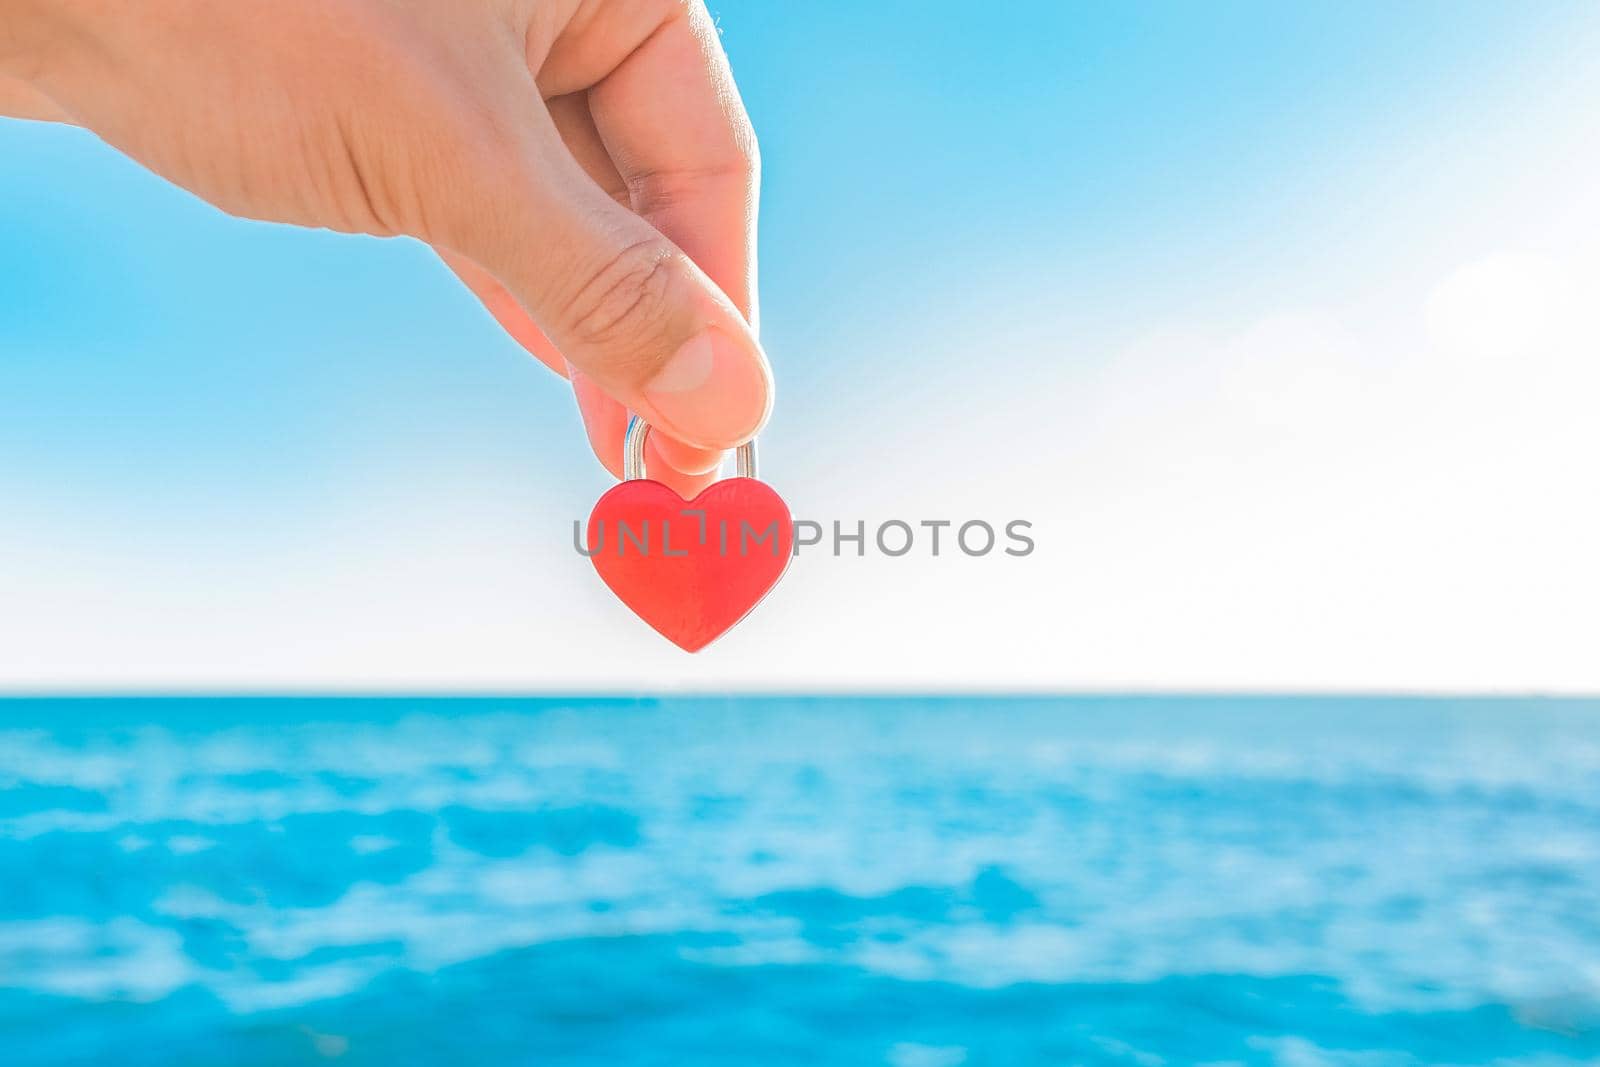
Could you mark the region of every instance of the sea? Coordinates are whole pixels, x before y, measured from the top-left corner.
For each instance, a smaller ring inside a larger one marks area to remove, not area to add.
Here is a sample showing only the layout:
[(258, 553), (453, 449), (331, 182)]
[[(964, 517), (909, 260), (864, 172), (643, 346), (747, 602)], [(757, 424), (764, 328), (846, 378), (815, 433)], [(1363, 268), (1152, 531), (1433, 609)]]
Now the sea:
[(682, 696), (664, 697), (105, 698), (0, 700), (0, 1065), (52, 1065), (865, 1065), (1541, 1065), (1600, 1064), (1600, 700), (1221, 696)]

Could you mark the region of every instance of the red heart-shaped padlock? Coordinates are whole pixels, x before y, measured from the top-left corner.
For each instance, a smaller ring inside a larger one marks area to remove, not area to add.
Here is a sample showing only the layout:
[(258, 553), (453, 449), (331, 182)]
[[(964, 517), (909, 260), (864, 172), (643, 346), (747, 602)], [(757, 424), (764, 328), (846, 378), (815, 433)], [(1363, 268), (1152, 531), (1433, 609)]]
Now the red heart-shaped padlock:
[(715, 483), (688, 502), (662, 483), (643, 479), (624, 481), (601, 496), (589, 518), (586, 549), (600, 577), (629, 608), (658, 632), (688, 652), (698, 652), (739, 622), (763, 599), (784, 573), (792, 555), (793, 525), (787, 505), (768, 485), (751, 477), (738, 477)]

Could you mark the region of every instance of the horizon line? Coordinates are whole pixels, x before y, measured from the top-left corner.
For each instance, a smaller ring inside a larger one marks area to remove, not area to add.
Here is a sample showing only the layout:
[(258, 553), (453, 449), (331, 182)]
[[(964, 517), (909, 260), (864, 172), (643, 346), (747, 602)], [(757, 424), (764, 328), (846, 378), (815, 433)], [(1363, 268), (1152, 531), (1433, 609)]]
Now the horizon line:
[(772, 687), (638, 688), (619, 687), (483, 688), (418, 687), (413, 689), (350, 687), (256, 687), (222, 688), (186, 687), (49, 687), (0, 689), (0, 703), (26, 701), (187, 700), (339, 700), (362, 701), (422, 700), (552, 700), (811, 699), (1200, 699), (1439, 700), (1600, 702), (1600, 691), (1549, 689), (1474, 689), (1383, 687), (1309, 688), (1178, 686), (1080, 687), (1022, 687), (988, 686), (927, 688), (882, 686), (791, 688)]

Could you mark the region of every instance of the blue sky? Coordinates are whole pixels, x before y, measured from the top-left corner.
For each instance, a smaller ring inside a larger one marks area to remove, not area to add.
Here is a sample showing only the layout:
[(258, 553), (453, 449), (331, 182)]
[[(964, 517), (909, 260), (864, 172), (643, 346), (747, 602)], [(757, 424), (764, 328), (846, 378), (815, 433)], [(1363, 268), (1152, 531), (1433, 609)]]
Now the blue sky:
[[(566, 544), (566, 525), (606, 486), (562, 385), (519, 352), (421, 247), (233, 221), (140, 170), (82, 132), (0, 122), (0, 589), (9, 604), (0, 685), (915, 684), (1584, 687), (1600, 678), (1562, 657), (1589, 574), (1535, 535), (1497, 528), (1458, 550), (1496, 574), (1498, 553), (1554, 559), (1549, 602), (1507, 585), (1491, 614), (1543, 615), (1554, 629), (1502, 663), (1462, 667), (1447, 574), (1427, 572), (1431, 542), (1370, 542), (1371, 559), (1348, 563), (1438, 644), (1401, 656), (1345, 580), (1280, 601), (1284, 575), (1326, 568), (1327, 512), (1416, 510), (1441, 532), (1474, 525), (1469, 491), (1418, 506), (1403, 482), (1373, 485), (1363, 440), (1412, 456), (1419, 481), (1447, 485), (1459, 466), (1427, 445), (1483, 426), (1471, 402), (1440, 415), (1432, 396), (1497, 394), (1491, 363), (1537, 333), (1545, 392), (1529, 396), (1500, 456), (1509, 487), (1591, 440), (1538, 441), (1589, 378), (1566, 356), (1588, 329), (1539, 295), (1588, 285), (1595, 153), (1595, 9), (1583, 4), (1155, 4), (712, 4), (763, 145), (762, 331), (778, 373), (779, 403), (763, 448), (768, 476), (806, 516), (1037, 515), (1049, 549), (1033, 570), (818, 560), (725, 645), (689, 665), (625, 627)], [(1252, 462), (1276, 455), (1305, 516), (1275, 537), (1276, 565), (1249, 543)], [(1140, 530), (1177, 521), (1210, 529), (1204, 555), (1137, 556)], [(1282, 614), (1324, 604), (1303, 641), (1247, 656)], [(1456, 374), (1446, 348), (1492, 334), (1498, 322), (1515, 340)], [(1239, 398), (1294, 423), (1288, 440), (1240, 431)], [(1481, 290), (1534, 293), (1484, 327)], [(1023, 610), (1039, 588), (1060, 590), (1068, 615)], [(1528, 517), (1585, 533), (1592, 511)], [(861, 597), (876, 606), (841, 629), (837, 606)], [(1304, 419), (1272, 389), (1314, 393)], [(1478, 639), (1502, 649), (1515, 637), (1486, 624)], [(1191, 585), (1206, 573), (1232, 575), (1233, 586)]]

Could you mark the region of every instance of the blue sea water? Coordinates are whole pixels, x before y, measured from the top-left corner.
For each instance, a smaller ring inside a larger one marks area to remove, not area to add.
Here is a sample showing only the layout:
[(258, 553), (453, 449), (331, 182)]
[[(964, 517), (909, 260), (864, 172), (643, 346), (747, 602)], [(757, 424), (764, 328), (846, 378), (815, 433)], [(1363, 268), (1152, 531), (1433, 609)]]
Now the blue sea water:
[(1600, 702), (1208, 698), (684, 699), (663, 700), (517, 699), (0, 701), (0, 1063), (13, 1067), (53, 1064), (872, 1064), (893, 1067), (1055, 1064), (1576, 1064), (1600, 1062)]

